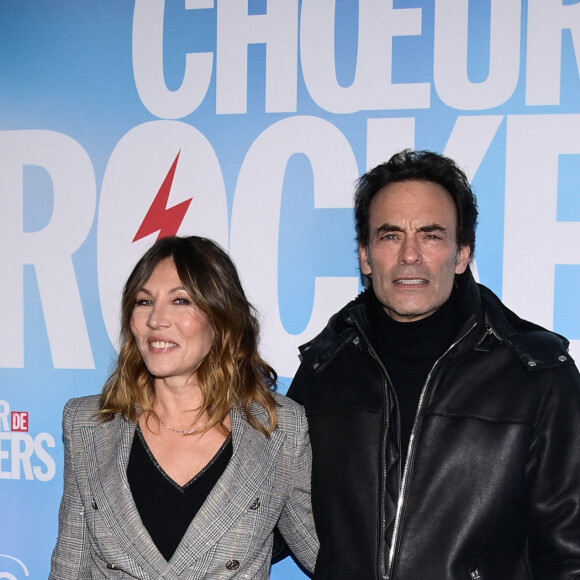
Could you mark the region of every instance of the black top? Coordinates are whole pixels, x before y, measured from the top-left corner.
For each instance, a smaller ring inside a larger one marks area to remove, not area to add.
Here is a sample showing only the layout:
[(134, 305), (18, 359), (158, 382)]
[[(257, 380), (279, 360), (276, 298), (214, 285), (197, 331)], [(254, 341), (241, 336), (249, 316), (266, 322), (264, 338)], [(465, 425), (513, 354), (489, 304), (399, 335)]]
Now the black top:
[(451, 344), (457, 335), (465, 319), (465, 315), (458, 306), (457, 293), (453, 292), (449, 300), (431, 315), (423, 319), (412, 322), (401, 322), (393, 320), (385, 311), (381, 304), (376, 299), (376, 307), (379, 312), (378, 321), (377, 353), (386, 368), (394, 388), (398, 403), (400, 423), (401, 456), (404, 462), (421, 392), (430, 371), (435, 363)]
[(220, 449), (208, 464), (195, 477), (182, 487), (170, 478), (156, 461), (147, 444), (138, 425), (137, 427), (130, 455), (127, 471), (128, 480), (133, 497), (143, 523), (155, 544), (165, 559), (169, 561), (194, 517), (224, 471), (232, 455), (233, 445), (229, 436)]

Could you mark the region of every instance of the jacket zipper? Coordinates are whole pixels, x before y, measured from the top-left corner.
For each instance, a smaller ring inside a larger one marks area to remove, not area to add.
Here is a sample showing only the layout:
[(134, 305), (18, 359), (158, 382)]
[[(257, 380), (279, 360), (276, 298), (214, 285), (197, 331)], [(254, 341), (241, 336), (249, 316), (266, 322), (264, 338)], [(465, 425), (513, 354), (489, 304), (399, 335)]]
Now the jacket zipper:
[(380, 506), (381, 514), (379, 534), (379, 573), (381, 578), (386, 578), (386, 564), (385, 533), (386, 529), (385, 512), (385, 491), (387, 466), (386, 465), (386, 450), (388, 437), (390, 426), (390, 415), (388, 391), (388, 387), (389, 377), (387, 371), (368, 341), (367, 342), (371, 354), (375, 359), (384, 373), (383, 389), (384, 395), (384, 409), (385, 415), (381, 440), (381, 447), (380, 451), (382, 480), (380, 487)]
[(381, 447), (380, 451), (382, 480), (380, 487), (380, 528), (378, 532), (379, 552), (379, 575), (383, 580), (387, 578), (385, 567), (386, 563), (385, 552), (385, 530), (386, 526), (385, 515), (385, 496), (386, 474), (387, 469), (386, 464), (386, 452), (387, 442), (390, 425), (390, 414), (389, 407), (388, 386), (390, 379), (387, 371), (370, 342), (366, 334), (355, 319), (351, 319), (355, 324), (367, 346), (371, 355), (375, 360), (383, 373), (383, 379), (384, 406), (385, 418), (383, 424), (383, 430), (381, 440)]
[(448, 348), (435, 363), (431, 369), (427, 377), (421, 392), (413, 426), (409, 442), (407, 457), (405, 463), (400, 491), (398, 500), (394, 526), (391, 542), (388, 564), (386, 574), (383, 580), (390, 580), (393, 568), (396, 547), (400, 530), (400, 521), (409, 479), (409, 468), (415, 449), (415, 444), (418, 420), (421, 414), (429, 384), (434, 371), (451, 350), (455, 348), (478, 324), (474, 321), (472, 325), (467, 329), (465, 333), (454, 342)]

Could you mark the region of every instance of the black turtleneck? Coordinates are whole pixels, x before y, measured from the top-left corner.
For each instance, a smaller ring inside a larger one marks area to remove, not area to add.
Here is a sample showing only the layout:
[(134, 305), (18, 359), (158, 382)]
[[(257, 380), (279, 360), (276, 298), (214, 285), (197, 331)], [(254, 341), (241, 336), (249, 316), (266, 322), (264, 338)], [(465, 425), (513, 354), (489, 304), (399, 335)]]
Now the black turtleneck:
[(447, 349), (456, 337), (465, 318), (459, 307), (456, 292), (453, 292), (449, 300), (430, 316), (414, 322), (399, 322), (392, 319), (377, 300), (376, 305), (378, 316), (377, 352), (387, 370), (397, 397), (399, 411), (401, 443), (401, 455), (404, 462), (406, 457), (411, 433), (421, 392), (430, 371), (437, 360)]

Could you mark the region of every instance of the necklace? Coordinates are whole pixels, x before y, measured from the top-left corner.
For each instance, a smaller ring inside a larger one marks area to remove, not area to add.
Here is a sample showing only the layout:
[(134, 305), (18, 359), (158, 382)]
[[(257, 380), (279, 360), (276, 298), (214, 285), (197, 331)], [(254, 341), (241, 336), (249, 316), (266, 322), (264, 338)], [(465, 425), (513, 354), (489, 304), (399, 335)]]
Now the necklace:
[(170, 426), (160, 419), (159, 418), (160, 423), (167, 429), (170, 430), (179, 434), (186, 435), (192, 434), (200, 430), (195, 428), (194, 428), (187, 430), (181, 430)]

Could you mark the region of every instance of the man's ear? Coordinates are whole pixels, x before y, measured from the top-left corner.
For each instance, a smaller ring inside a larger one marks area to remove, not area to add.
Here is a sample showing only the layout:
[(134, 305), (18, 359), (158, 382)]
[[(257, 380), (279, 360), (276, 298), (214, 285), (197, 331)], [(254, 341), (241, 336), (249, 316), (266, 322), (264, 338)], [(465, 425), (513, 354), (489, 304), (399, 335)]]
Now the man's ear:
[(370, 259), (368, 251), (368, 245), (359, 245), (359, 256), (361, 272), (365, 275), (368, 276), (372, 274), (371, 267)]
[(463, 274), (466, 270), (469, 264), (471, 256), (471, 251), (469, 245), (465, 245), (460, 248), (458, 255), (456, 267), (455, 272), (457, 274)]

